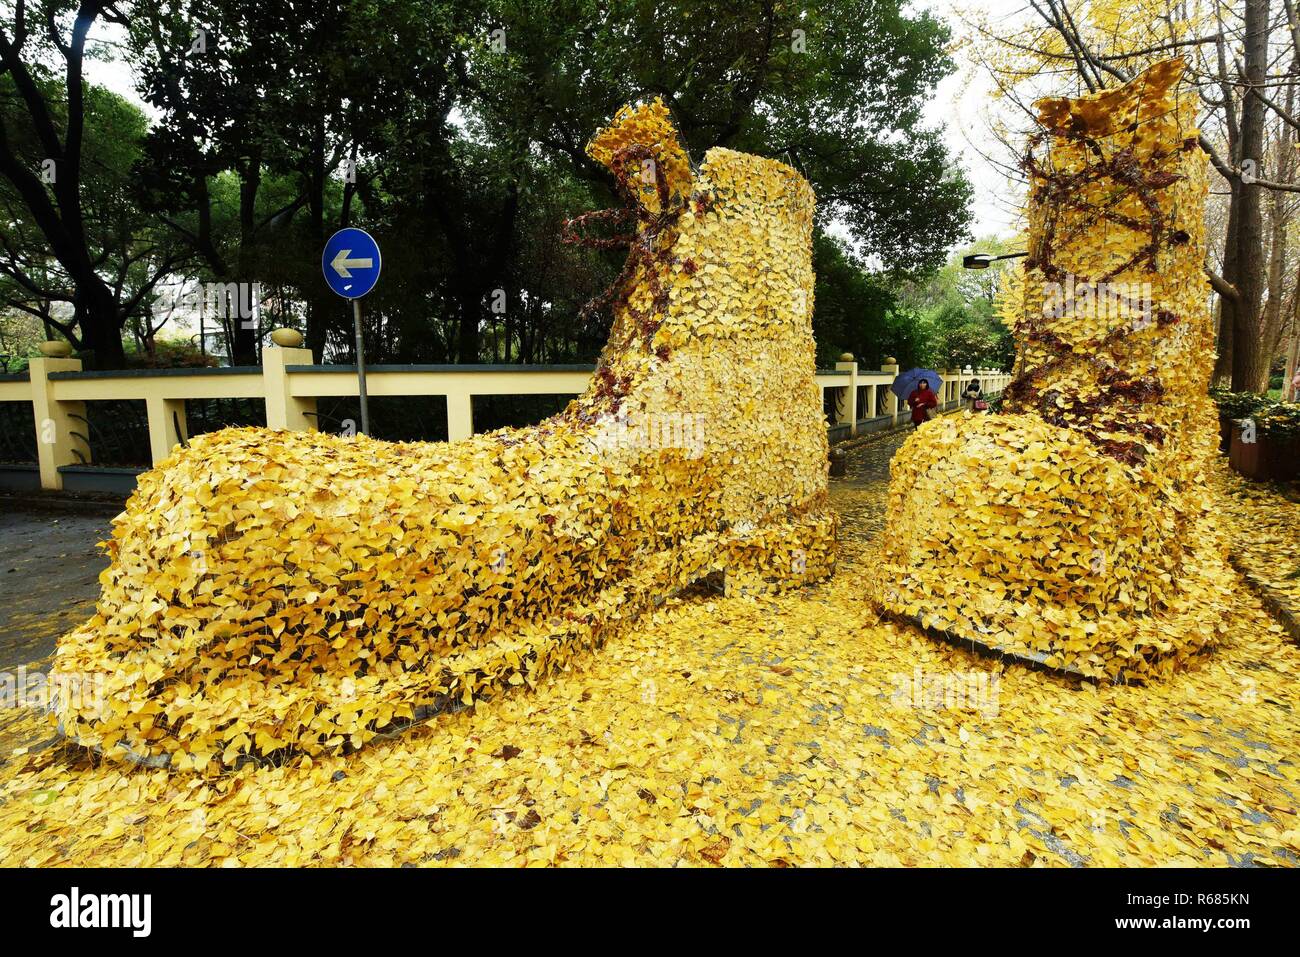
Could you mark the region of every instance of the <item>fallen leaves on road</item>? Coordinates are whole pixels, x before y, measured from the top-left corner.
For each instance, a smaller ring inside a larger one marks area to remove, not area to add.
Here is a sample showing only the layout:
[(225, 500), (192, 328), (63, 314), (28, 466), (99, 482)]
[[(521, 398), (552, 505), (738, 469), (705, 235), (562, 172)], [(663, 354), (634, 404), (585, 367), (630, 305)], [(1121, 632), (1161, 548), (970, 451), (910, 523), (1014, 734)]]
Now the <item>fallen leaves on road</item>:
[[(844, 567), (829, 583), (781, 596), (693, 597), (670, 601), (606, 648), (532, 692), (510, 695), (347, 757), (299, 758), (286, 767), (243, 768), (214, 777), (69, 762), (61, 748), (11, 757), (11, 747), (49, 734), (31, 711), (0, 735), (0, 862), (7, 864), (167, 865), (444, 864), (819, 865), (1296, 864), (1300, 854), (1297, 680), (1300, 654), (1243, 587), (1225, 645), (1189, 670), (1147, 687), (1096, 686), (1000, 663), (942, 643), (913, 627), (879, 622), (859, 593), (869, 552), (850, 523)], [(844, 516), (879, 514), (884, 489), (837, 488), (836, 505)]]
[(1233, 557), (1240, 568), (1251, 575), (1294, 620), (1300, 621), (1300, 503), (1281, 494), (1276, 486), (1248, 480), (1224, 466), (1218, 478), (1224, 505), (1223, 518), (1233, 537)]

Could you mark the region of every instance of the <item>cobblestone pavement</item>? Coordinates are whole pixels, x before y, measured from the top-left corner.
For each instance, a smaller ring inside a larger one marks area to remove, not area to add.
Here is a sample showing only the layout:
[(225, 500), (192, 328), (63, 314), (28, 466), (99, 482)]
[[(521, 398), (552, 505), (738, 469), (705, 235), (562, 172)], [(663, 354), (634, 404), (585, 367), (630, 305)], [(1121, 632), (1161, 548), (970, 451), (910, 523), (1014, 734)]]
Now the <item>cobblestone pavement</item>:
[(830, 479), (830, 497), (842, 519), (842, 538), (859, 545), (866, 545), (883, 529), (889, 478), (889, 463), (895, 453), (912, 432), (908, 430), (881, 436), (872, 436), (846, 449), (847, 465), (845, 476)]

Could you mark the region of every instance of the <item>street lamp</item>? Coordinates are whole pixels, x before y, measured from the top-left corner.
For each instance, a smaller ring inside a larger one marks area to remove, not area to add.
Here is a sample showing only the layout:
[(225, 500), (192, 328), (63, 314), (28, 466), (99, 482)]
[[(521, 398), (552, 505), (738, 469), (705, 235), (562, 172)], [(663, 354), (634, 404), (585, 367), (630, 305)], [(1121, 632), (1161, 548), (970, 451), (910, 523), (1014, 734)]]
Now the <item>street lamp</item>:
[(963, 269), (987, 269), (994, 262), (1001, 260), (1023, 257), (1027, 255), (1027, 251), (994, 256), (987, 253), (974, 253), (963, 257)]

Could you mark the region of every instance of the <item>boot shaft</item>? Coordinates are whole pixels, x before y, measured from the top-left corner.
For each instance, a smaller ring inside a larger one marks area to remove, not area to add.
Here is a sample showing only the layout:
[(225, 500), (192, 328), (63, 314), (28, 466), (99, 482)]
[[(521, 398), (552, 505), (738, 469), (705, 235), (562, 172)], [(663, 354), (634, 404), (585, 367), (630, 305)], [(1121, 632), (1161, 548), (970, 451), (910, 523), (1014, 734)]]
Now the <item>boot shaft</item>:
[(1017, 360), (1014, 379), (1007, 391), (1010, 411), (1035, 413), (1050, 423), (1073, 429), (1109, 455), (1129, 465), (1164, 471), (1156, 462), (1209, 454), (1209, 401), (1206, 394), (1213, 361), (1213, 332), (1204, 273), (1204, 199), (1207, 191), (1205, 157), (1197, 143), (1194, 99), (1176, 89), (1185, 64), (1175, 59), (1158, 64), (1124, 87), (1077, 99), (1049, 99), (1038, 104), (1044, 132), (1032, 141), (1024, 164), (1030, 174), (1029, 243), (1022, 303), (1016, 313)]
[(710, 149), (698, 171), (691, 167), (665, 109), (657, 101), (624, 112), (592, 141), (590, 152), (613, 169), (626, 193), (637, 201), (637, 226), (622, 284), (614, 294), (614, 328), (600, 362), (593, 388), (581, 402), (584, 415), (635, 423), (647, 433), (690, 436), (696, 445), (688, 451), (707, 457), (706, 470), (726, 477), (719, 489), (730, 521), (756, 521), (825, 499), (828, 452), (811, 325), (814, 277), (811, 260), (814, 195), (805, 179), (783, 163), (724, 149)]

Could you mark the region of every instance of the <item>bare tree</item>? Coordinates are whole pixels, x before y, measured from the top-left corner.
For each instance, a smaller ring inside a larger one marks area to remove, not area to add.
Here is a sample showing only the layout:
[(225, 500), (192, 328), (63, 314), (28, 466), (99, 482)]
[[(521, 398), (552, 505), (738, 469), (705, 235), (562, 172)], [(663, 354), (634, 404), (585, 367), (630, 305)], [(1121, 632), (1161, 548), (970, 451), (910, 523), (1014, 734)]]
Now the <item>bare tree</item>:
[[(1300, 29), (1291, 0), (1237, 0), (1165, 0), (1159, 16), (1125, 17), (1121, 0), (1029, 0), (1030, 25), (979, 27), (985, 38), (1015, 53), (1019, 69), (1002, 68), (1002, 82), (1010, 88), (1027, 79), (1034, 64), (1057, 80), (1073, 78), (1076, 93), (1095, 92), (1128, 81), (1153, 61), (1177, 55), (1188, 61), (1188, 78), (1201, 104), (1199, 142), (1218, 175), (1211, 189), (1216, 194), (1207, 219), (1213, 244), (1205, 271), (1218, 298), (1219, 352), (1216, 380), (1229, 381), (1235, 390), (1265, 391), (1271, 363), (1295, 333), (1300, 264), (1290, 241), (1290, 228), (1300, 203), (1296, 145), (1300, 126), (1297, 84), (1300, 80)], [(1124, 24), (1103, 29), (1098, 23)]]

